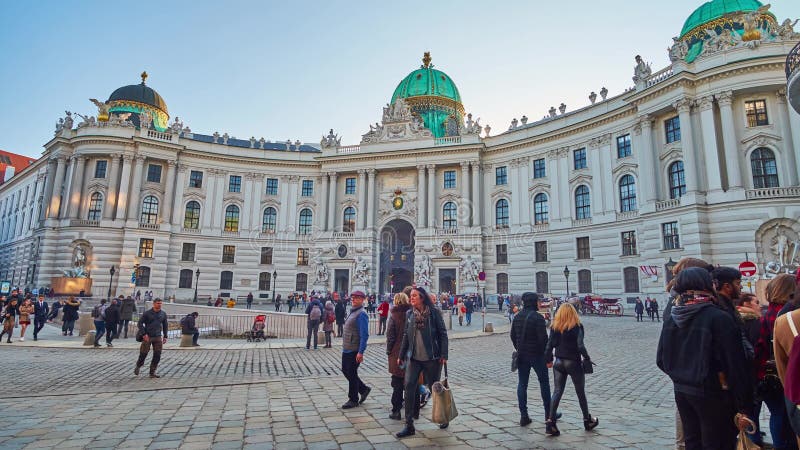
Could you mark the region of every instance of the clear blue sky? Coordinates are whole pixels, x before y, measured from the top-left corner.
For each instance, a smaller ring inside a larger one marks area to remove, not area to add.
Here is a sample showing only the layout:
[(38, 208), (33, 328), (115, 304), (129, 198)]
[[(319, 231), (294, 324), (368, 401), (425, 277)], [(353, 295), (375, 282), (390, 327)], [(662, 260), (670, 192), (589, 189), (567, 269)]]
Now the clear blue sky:
[[(541, 118), (549, 108), (564, 102), (570, 111), (588, 104), (587, 94), (606, 86), (612, 96), (632, 85), (633, 56), (640, 53), (657, 71), (669, 64), (666, 49), (701, 0), (641, 1), (468, 2), (464, 1), (349, 2), (184, 1), (140, 2), (78, 1), (0, 2), (0, 149), (38, 157), (64, 110), (97, 114), (88, 98), (106, 99), (116, 87), (138, 83), (141, 71), (149, 72), (148, 84), (165, 98), (172, 118), (177, 115), (195, 132), (210, 134), (217, 131), (241, 138), (316, 142), (332, 127), (343, 137), (343, 143), (356, 145), (370, 124), (380, 120), (381, 110), (400, 80), (420, 65), (423, 51), (432, 51), (433, 65), (449, 74), (458, 85), (465, 108), (500, 133), (514, 117)], [(775, 0), (771, 10), (779, 19), (800, 17), (800, 1)]]

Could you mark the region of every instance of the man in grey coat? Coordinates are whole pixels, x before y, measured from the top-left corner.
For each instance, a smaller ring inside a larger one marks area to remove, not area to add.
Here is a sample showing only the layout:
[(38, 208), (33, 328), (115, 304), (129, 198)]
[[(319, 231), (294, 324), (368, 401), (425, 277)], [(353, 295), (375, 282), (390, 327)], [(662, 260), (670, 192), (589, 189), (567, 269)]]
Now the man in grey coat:
[(120, 320), (118, 324), (117, 337), (124, 332), (123, 336), (126, 340), (128, 337), (128, 332), (129, 324), (133, 317), (133, 314), (136, 309), (136, 304), (134, 299), (129, 296), (125, 299), (121, 294), (117, 300), (121, 304), (120, 311)]

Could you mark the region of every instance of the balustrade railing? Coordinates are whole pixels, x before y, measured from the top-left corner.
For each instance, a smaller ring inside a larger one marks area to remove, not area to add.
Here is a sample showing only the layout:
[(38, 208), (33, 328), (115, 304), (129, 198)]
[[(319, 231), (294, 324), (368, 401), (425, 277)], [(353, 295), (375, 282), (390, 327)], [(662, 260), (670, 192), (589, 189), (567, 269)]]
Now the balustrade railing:
[(672, 199), (664, 201), (656, 202), (655, 207), (656, 211), (661, 211), (678, 207), (680, 206), (680, 198), (675, 198), (677, 199)]
[(356, 153), (360, 152), (360, 145), (351, 145), (349, 146), (344, 146), (338, 147), (337, 152), (337, 154), (349, 154)]
[(649, 87), (659, 83), (665, 80), (670, 77), (674, 74), (672, 67), (670, 66), (655, 73), (650, 76), (646, 81), (646, 86)]
[(549, 229), (549, 223), (540, 223), (538, 224), (534, 224), (533, 227), (533, 231), (536, 232), (541, 232), (548, 231)]
[(633, 211), (619, 212), (616, 213), (616, 219), (617, 221), (626, 220), (638, 217), (639, 213), (637, 209)]
[(577, 219), (572, 221), (572, 226), (575, 227), (591, 225), (592, 224), (592, 220), (591, 218), (587, 218), (585, 219)]
[(437, 228), (436, 230), (436, 234), (439, 235), (457, 235), (458, 233), (458, 228)]
[(161, 132), (157, 130), (151, 129), (147, 129), (147, 137), (153, 139), (165, 141), (172, 142), (174, 135), (171, 133)]
[(768, 199), (777, 198), (796, 197), (800, 197), (800, 187), (786, 187), (782, 188), (777, 188), (750, 189), (746, 191), (746, 199)]
[(353, 238), (355, 234), (354, 232), (348, 231), (334, 231), (333, 234), (333, 238), (336, 239), (346, 239)]
[(70, 226), (74, 226), (95, 227), (99, 226), (99, 220), (76, 219), (72, 219), (71, 221), (70, 219)]
[(189, 228), (183, 227), (182, 230), (183, 233), (191, 233), (198, 234), (202, 231), (198, 228)]
[(238, 231), (230, 231), (222, 230), (221, 232), (221, 236), (226, 237), (238, 237), (240, 236), (240, 232)]
[(436, 146), (443, 145), (460, 144), (461, 142), (461, 136), (448, 136), (450, 137), (445, 137), (435, 138), (434, 141), (434, 145)]
[(143, 229), (155, 231), (157, 231), (161, 228), (159, 224), (143, 223), (141, 223), (140, 221), (138, 228)]

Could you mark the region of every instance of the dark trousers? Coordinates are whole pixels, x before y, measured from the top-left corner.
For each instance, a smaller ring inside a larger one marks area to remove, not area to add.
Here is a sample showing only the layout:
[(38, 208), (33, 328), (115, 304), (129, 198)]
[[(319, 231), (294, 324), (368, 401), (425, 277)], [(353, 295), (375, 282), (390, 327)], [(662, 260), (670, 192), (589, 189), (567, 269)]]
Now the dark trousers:
[(636, 316), (637, 322), (643, 321), (643, 314), (641, 313), (636, 313)]
[(724, 394), (703, 398), (675, 391), (674, 396), (682, 423), (686, 450), (734, 449), (736, 443), (738, 432), (733, 419), (737, 413), (732, 395)]
[(142, 342), (140, 346), (140, 353), (136, 365), (138, 367), (142, 367), (149, 352), (152, 345), (153, 353), (150, 365), (150, 374), (155, 374), (158, 365), (160, 361), (163, 345), (163, 341), (161, 337), (149, 338), (149, 342)]
[(196, 346), (198, 345), (199, 335), (200, 337), (200, 332), (198, 331), (194, 331), (193, 333), (189, 333), (192, 335), (192, 344)]
[(392, 397), (391, 395), (392, 413), (400, 412), (403, 406), (404, 378), (392, 375), (391, 377)]
[(797, 450), (797, 445), (795, 435), (791, 427), (784, 399), (784, 392), (780, 384), (776, 384), (776, 389), (767, 389), (756, 399), (757, 403), (753, 417), (759, 417), (762, 406), (762, 402), (766, 404), (770, 412), (769, 427), (774, 449), (786, 449)]
[(466, 315), (466, 323), (468, 326), (471, 325), (472, 314), (471, 312), (467, 312)]
[[(432, 389), (432, 384), (440, 379), (442, 365), (438, 360), (420, 361), (409, 358), (405, 373), (405, 390), (404, 395), (405, 399), (414, 399), (414, 395), (418, 397), (419, 386), (418, 382), (420, 373), (423, 374), (424, 380), (429, 389)], [(406, 424), (413, 425), (414, 415), (416, 406), (414, 401), (406, 401), (405, 406)]]
[(95, 346), (99, 346), (99, 342), (102, 337), (105, 333), (105, 322), (101, 320), (95, 320), (94, 323), (96, 330), (95, 338), (94, 343)]
[(588, 408), (588, 404), (585, 393), (585, 376), (580, 361), (557, 358), (553, 366), (554, 378), (554, 393), (551, 401), (549, 417), (555, 417), (555, 415), (564, 392), (568, 375), (571, 378), (575, 388), (584, 420), (591, 420)]
[(316, 350), (318, 346), (318, 333), (320, 321), (318, 320), (309, 320), (307, 323), (308, 332), (307, 336), (306, 349), (309, 349), (311, 341), (313, 334), (313, 346)]
[(75, 320), (64, 320), (62, 326), (62, 332), (64, 333), (68, 333), (72, 336), (74, 329)]
[(364, 393), (367, 389), (367, 387), (358, 376), (358, 368), (360, 364), (356, 360), (356, 352), (342, 352), (342, 371), (345, 377), (348, 381), (348, 400), (357, 404), (359, 400), (359, 394)]
[(117, 332), (115, 337), (119, 337), (122, 334), (125, 339), (129, 338), (128, 337), (128, 331), (130, 320), (131, 319), (123, 319), (118, 323), (118, 327)]
[(280, 311), (280, 304), (275, 304), (275, 311), (278, 312)]
[(45, 325), (46, 321), (47, 321), (46, 317), (42, 317), (36, 316), (38, 317), (34, 317), (34, 332), (33, 330), (34, 339), (37, 339), (38, 334)]
[(107, 344), (111, 344), (113, 340), (114, 339), (118, 337), (117, 327), (117, 323), (106, 323), (106, 342)]
[(378, 335), (383, 335), (384, 333), (385, 335), (388, 316), (380, 316), (379, 321), (379, 328)]
[(653, 321), (657, 320), (660, 322), (659, 312), (657, 308), (653, 308), (651, 311), (651, 321)]
[(531, 369), (533, 369), (537, 377), (540, 389), (540, 394), (543, 402), (545, 417), (546, 420), (550, 415), (549, 413), (551, 404), (551, 392), (549, 382), (548, 370), (543, 356), (533, 357), (524, 357), (520, 356), (518, 359), (518, 381), (517, 394), (519, 407), (521, 416), (528, 417), (527, 398), (527, 392)]
[(342, 337), (343, 333), (343, 323), (337, 323), (337, 335), (338, 337)]
[(325, 331), (325, 346), (327, 347), (331, 347), (332, 345), (332, 330), (330, 331)]
[(247, 304), (247, 309), (251, 309), (252, 305), (252, 302), (248, 301)]

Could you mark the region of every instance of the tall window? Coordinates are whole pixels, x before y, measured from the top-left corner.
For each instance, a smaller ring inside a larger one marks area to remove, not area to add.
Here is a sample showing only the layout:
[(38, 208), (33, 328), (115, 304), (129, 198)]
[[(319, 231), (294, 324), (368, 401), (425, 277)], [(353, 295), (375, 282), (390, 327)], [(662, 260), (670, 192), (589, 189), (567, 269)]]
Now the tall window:
[(508, 264), (508, 253), (507, 244), (496, 244), (496, 264)]
[(354, 207), (350, 206), (345, 209), (343, 213), (343, 223), (342, 232), (354, 232), (356, 228), (356, 211)]
[(268, 178), (266, 184), (266, 192), (265, 190), (266, 195), (273, 195), (273, 196), (278, 194), (278, 179), (276, 178)]
[(548, 199), (547, 194), (543, 193), (538, 193), (534, 198), (534, 220), (535, 224), (545, 224), (549, 222), (548, 203)]
[(504, 273), (497, 273), (497, 294), (508, 294), (508, 274)]
[(141, 258), (153, 258), (154, 239), (142, 238), (139, 241), (139, 247), (138, 256)]
[(582, 148), (573, 151), (574, 163), (574, 169), (576, 170), (583, 169), (588, 167), (586, 156), (586, 148)]
[(631, 256), (637, 254), (637, 250), (636, 231), (626, 231), (621, 233), (622, 253), (623, 256)]
[(581, 260), (590, 259), (591, 257), (590, 246), (590, 242), (589, 237), (577, 237), (576, 240), (576, 259)]
[(94, 178), (106, 178), (107, 164), (107, 160), (97, 160), (95, 166), (95, 171)]
[(137, 273), (135, 286), (139, 287), (149, 287), (150, 272), (150, 268), (146, 266), (139, 266)]
[(262, 233), (275, 233), (276, 229), (277, 212), (275, 208), (271, 207), (267, 207), (264, 211), (263, 215), (262, 226)]
[(298, 248), (297, 253), (297, 265), (300, 266), (307, 266), (309, 263), (309, 249), (307, 248)]
[(309, 197), (313, 196), (313, 180), (302, 180), (302, 185), (301, 196), (305, 197)]
[(237, 205), (229, 205), (226, 209), (225, 214), (225, 218), (224, 231), (233, 232), (239, 232), (239, 220), (240, 210)]
[(624, 291), (627, 293), (635, 293), (639, 292), (639, 284), (638, 269), (635, 267), (627, 267), (623, 269), (624, 277)]
[(356, 192), (356, 178), (352, 177), (348, 177), (345, 181), (345, 195), (354, 195)]
[(300, 212), (299, 221), (298, 234), (307, 235), (311, 233), (312, 225), (312, 220), (313, 216), (311, 210), (306, 208)]
[(506, 185), (507, 183), (507, 168), (506, 166), (496, 167), (496, 185)]
[(620, 208), (622, 213), (623, 212), (635, 211), (637, 209), (636, 198), (636, 188), (634, 179), (632, 175), (628, 174), (620, 178), (619, 186)]
[(592, 293), (592, 284), (591, 271), (587, 269), (578, 270), (577, 276), (578, 280), (578, 293)]
[(758, 148), (752, 152), (750, 156), (754, 188), (772, 188), (779, 187), (776, 159), (772, 150), (765, 148)]
[(196, 243), (182, 243), (181, 261), (195, 261), (196, 249)]
[(162, 166), (158, 164), (148, 164), (147, 182), (160, 183), (161, 180)]
[(575, 203), (576, 219), (580, 220), (583, 219), (587, 219), (591, 218), (591, 207), (589, 187), (582, 185), (576, 189), (575, 194)]
[(158, 219), (159, 202), (157, 197), (149, 195), (144, 198), (142, 205), (142, 210), (141, 215), (140, 222), (146, 224), (156, 224)]
[(88, 215), (87, 219), (89, 220), (96, 221), (101, 219), (101, 214), (103, 202), (103, 196), (100, 192), (96, 192), (91, 195), (90, 199)]
[(540, 294), (544, 294), (549, 293), (549, 284), (548, 273), (544, 271), (536, 272), (535, 279), (536, 277), (536, 292)]
[(236, 193), (242, 192), (241, 191), (241, 176), (237, 175), (231, 175), (229, 178), (229, 192)]
[(222, 263), (231, 264), (235, 263), (235, 253), (236, 247), (232, 245), (223, 245), (222, 254)]
[(260, 264), (264, 265), (268, 265), (273, 263), (273, 247), (261, 247), (260, 256)]
[(444, 180), (443, 189), (456, 189), (456, 171), (452, 170), (448, 170), (444, 172)]
[(190, 269), (181, 269), (179, 276), (179, 288), (189, 289), (192, 288), (193, 275), (193, 271)]
[(546, 177), (546, 160), (543, 158), (539, 159), (535, 159), (533, 163), (534, 169), (533, 177), (534, 179)]
[(747, 120), (747, 126), (750, 127), (768, 125), (768, 120), (765, 100), (755, 100), (753, 101), (745, 101), (745, 109)]
[(295, 290), (298, 292), (303, 292), (307, 291), (308, 275), (304, 273), (298, 273), (296, 276), (296, 285)]
[(267, 272), (261, 272), (259, 275), (259, 291), (269, 291), (271, 288), (271, 273)]
[(547, 241), (537, 241), (534, 243), (535, 255), (535, 262), (547, 262), (548, 256)]
[(446, 202), (443, 207), (443, 227), (446, 229), (455, 229), (457, 226), (457, 208), (455, 202)]
[(220, 275), (220, 289), (232, 289), (233, 281), (233, 271), (222, 271)]
[(680, 244), (678, 226), (677, 222), (662, 223), (663, 250), (667, 250), (680, 249)]
[(632, 152), (631, 151), (631, 142), (630, 134), (625, 135), (617, 137), (617, 150), (618, 158), (622, 158), (626, 157), (631, 156)]
[(183, 227), (187, 229), (198, 229), (200, 220), (200, 206), (199, 202), (192, 200), (186, 204), (185, 212), (184, 223)]
[(189, 187), (192, 188), (202, 188), (203, 178), (203, 173), (204, 172), (200, 171), (190, 170)]
[(665, 138), (667, 143), (671, 143), (673, 142), (680, 141), (681, 139), (680, 121), (678, 115), (669, 119), (664, 122), (665, 132)]
[(500, 199), (496, 204), (496, 228), (508, 228), (509, 224), (509, 202), (505, 199)]
[(682, 161), (676, 161), (669, 166), (669, 176), (670, 198), (673, 199), (679, 198), (686, 194), (686, 184), (685, 179), (684, 166)]

